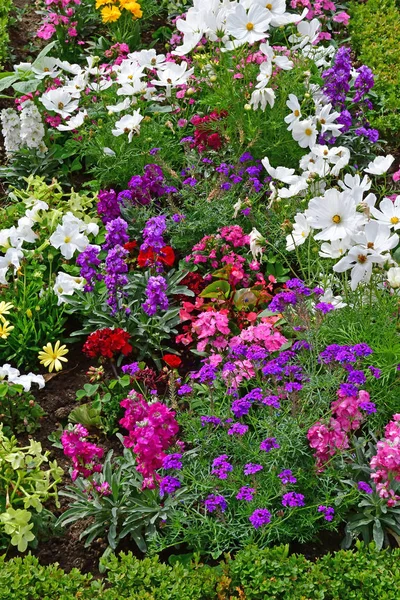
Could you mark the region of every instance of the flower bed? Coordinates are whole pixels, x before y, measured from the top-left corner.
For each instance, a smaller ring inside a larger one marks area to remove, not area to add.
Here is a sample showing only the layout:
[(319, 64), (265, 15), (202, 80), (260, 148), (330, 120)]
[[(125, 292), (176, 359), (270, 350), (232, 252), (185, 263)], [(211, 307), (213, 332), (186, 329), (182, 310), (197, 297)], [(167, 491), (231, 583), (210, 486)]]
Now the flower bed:
[[(7, 160), (0, 170), (6, 190), (0, 234), (0, 498), (0, 547), (9, 553), (33, 551), (46, 563), (45, 547), (54, 548), (53, 558), (77, 552), (78, 567), (95, 572), (107, 568), (112, 587), (73, 571), (76, 582), (50, 567), (68, 594), (126, 594), (117, 583), (125, 564), (173, 578), (177, 597), (343, 597), (342, 582), (334, 573), (349, 560), (355, 598), (360, 586), (367, 595), (374, 582), (386, 594), (387, 579), (355, 575), (366, 561), (392, 564), (396, 553), (378, 551), (396, 546), (400, 538), (399, 289), (400, 168), (395, 140), (384, 140), (375, 90), (383, 89), (361, 44), (361, 12), (349, 3), (271, 0), (186, 2), (50, 0), (42, 12), (37, 37), (47, 44), (30, 62), (19, 63), (0, 79), (0, 90), (13, 100), (0, 114)], [(288, 547), (306, 549), (319, 541), (322, 555), (342, 538), (343, 548), (361, 547), (360, 552), (327, 556), (314, 565), (301, 556), (288, 556)], [(299, 573), (289, 596), (291, 581), (266, 575), (271, 560)], [(152, 559), (114, 558), (121, 550), (170, 558), (171, 568)], [(261, 553), (263, 568), (246, 577), (255, 554)], [(155, 594), (157, 582), (141, 589), (142, 597), (175, 597)], [(30, 580), (41, 594), (59, 593), (52, 587)], [(216, 569), (212, 565), (228, 553), (235, 557)], [(31, 558), (25, 558), (36, 573), (48, 573)], [(348, 26), (356, 45), (349, 46)]]

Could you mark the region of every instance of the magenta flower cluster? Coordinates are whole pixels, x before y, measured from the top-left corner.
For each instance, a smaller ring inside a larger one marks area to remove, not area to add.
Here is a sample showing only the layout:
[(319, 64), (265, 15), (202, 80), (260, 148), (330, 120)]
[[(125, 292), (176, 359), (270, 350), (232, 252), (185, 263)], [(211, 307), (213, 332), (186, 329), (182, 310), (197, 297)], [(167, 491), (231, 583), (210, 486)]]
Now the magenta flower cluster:
[(179, 427), (175, 419), (175, 412), (169, 409), (166, 405), (159, 402), (147, 403), (143, 396), (132, 391), (127, 398), (120, 403), (125, 410), (124, 416), (120, 421), (121, 426), (128, 430), (128, 435), (124, 437), (124, 446), (133, 450), (136, 455), (137, 469), (144, 477), (143, 487), (154, 488), (156, 483), (160, 478), (155, 471), (163, 467), (167, 449), (172, 445), (174, 438), (178, 432)]
[(400, 498), (391, 488), (391, 483), (400, 481), (400, 414), (395, 414), (392, 421), (387, 424), (385, 428), (385, 437), (377, 443), (377, 452), (370, 462), (370, 467), (375, 471), (370, 475), (376, 485), (376, 489), (380, 497), (386, 500), (389, 507), (393, 507), (399, 502)]

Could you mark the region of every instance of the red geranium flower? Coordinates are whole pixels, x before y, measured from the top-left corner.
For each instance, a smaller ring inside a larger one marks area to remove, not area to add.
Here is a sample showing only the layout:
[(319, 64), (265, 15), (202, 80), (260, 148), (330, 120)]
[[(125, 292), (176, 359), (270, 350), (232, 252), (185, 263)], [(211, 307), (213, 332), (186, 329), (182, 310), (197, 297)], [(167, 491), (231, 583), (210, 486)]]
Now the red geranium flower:
[(154, 254), (153, 249), (149, 248), (143, 251), (141, 250), (138, 256), (137, 262), (139, 266), (141, 268), (149, 266), (154, 262)]
[(171, 354), (165, 354), (162, 358), (166, 364), (172, 368), (177, 368), (181, 365), (182, 361), (181, 360), (178, 356)]
[(92, 358), (101, 357), (113, 359), (115, 354), (121, 353), (125, 356), (129, 354), (132, 350), (132, 346), (127, 342), (130, 338), (129, 333), (120, 328), (113, 329), (107, 328), (98, 330), (89, 335), (83, 347), (83, 352), (88, 356)]
[(158, 260), (168, 266), (172, 266), (175, 260), (175, 254), (173, 249), (169, 246), (164, 246), (161, 250), (159, 255)]
[(124, 249), (129, 251), (130, 252), (137, 247), (137, 241), (133, 240), (133, 241), (128, 242), (123, 245)]

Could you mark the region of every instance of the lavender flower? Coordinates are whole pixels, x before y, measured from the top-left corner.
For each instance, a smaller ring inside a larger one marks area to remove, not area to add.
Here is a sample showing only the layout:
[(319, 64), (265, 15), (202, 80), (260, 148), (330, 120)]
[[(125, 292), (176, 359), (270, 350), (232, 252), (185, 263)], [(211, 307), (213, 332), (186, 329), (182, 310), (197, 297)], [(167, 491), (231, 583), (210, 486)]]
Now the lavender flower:
[(138, 371), (139, 373), (140, 369), (138, 362), (133, 362), (133, 363), (126, 365), (122, 367), (122, 371), (124, 374), (128, 374), (132, 376), (134, 376)]
[(192, 387), (187, 384), (183, 384), (178, 390), (177, 393), (180, 397), (181, 396), (188, 394), (192, 392)]
[(228, 456), (225, 454), (220, 456), (213, 460), (211, 474), (216, 476), (222, 480), (227, 479), (228, 473), (232, 471), (233, 467), (227, 460)]
[(215, 426), (218, 426), (222, 424), (222, 420), (219, 418), (215, 416), (201, 416), (201, 424), (203, 427), (207, 424), (211, 424)]

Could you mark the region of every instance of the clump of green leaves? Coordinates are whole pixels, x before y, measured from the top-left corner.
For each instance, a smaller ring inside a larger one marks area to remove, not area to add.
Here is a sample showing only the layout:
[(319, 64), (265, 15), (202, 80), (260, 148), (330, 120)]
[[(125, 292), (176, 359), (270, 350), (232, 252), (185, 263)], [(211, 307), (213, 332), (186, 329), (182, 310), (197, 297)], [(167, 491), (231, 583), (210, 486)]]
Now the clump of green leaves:
[[(19, 447), (17, 439), (13, 436), (9, 438), (3, 433), (3, 427), (0, 423), (0, 544), (6, 547), (11, 536), (11, 544), (18, 547), (19, 551), (24, 552), (29, 542), (33, 542), (42, 519), (48, 519), (49, 513), (43, 506), (51, 497), (58, 507), (57, 485), (61, 480), (64, 471), (58, 466), (56, 461), (49, 461), (49, 451), (43, 453), (41, 443), (30, 440), (29, 446)], [(48, 469), (42, 468), (48, 462)]]
[(17, 433), (25, 431), (31, 432), (37, 429), (39, 425), (38, 421), (44, 415), (44, 411), (36, 401), (34, 396), (29, 392), (25, 392), (23, 386), (18, 384), (11, 384), (5, 381), (0, 381), (0, 418), (3, 424), (5, 433)]

